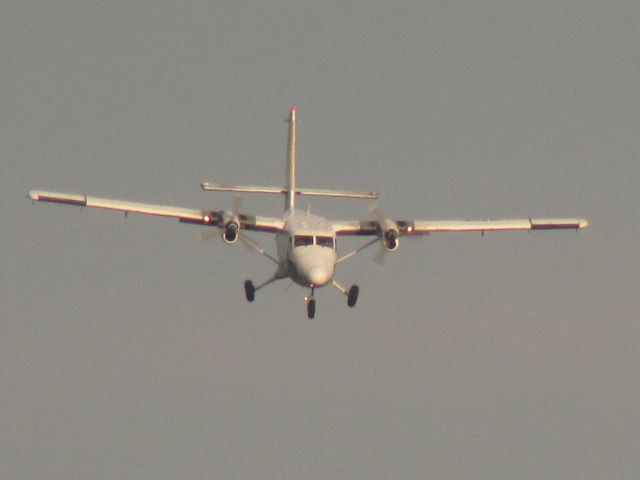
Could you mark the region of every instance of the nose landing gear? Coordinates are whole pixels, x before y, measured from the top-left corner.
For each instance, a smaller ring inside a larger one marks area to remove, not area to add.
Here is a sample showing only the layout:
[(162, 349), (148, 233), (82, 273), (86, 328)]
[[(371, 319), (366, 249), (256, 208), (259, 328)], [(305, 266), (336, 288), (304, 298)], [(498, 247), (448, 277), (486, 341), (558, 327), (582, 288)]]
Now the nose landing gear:
[(308, 317), (309, 319), (313, 319), (315, 315), (316, 302), (314, 298), (312, 298), (307, 301), (307, 309)]
[(310, 295), (305, 297), (305, 299), (307, 306), (307, 311), (308, 317), (309, 319), (313, 319), (315, 317), (316, 301), (314, 297), (314, 293), (315, 287), (312, 286)]

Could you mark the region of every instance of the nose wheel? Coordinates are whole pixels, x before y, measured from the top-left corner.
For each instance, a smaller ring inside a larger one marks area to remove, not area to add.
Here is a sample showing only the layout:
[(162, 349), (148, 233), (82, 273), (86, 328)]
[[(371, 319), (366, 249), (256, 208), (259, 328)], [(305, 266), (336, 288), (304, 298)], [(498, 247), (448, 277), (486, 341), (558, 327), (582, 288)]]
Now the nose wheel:
[(312, 320), (315, 316), (316, 305), (316, 301), (314, 297), (314, 292), (315, 288), (311, 286), (311, 290), (310, 295), (305, 297), (305, 301), (307, 306), (307, 310), (308, 318)]
[(308, 317), (309, 319), (313, 319), (315, 315), (316, 303), (316, 299), (312, 298), (307, 301), (307, 311)]

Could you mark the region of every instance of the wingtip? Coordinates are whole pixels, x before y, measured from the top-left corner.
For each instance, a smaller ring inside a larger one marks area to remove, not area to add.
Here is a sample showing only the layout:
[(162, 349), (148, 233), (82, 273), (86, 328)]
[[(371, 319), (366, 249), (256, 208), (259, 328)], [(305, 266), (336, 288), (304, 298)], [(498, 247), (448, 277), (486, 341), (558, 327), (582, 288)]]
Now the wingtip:
[(34, 190), (32, 190), (28, 192), (27, 195), (31, 200), (36, 201), (39, 199), (38, 194), (38, 192)]
[(580, 220), (579, 227), (581, 229), (587, 228), (590, 224), (590, 222), (586, 220)]

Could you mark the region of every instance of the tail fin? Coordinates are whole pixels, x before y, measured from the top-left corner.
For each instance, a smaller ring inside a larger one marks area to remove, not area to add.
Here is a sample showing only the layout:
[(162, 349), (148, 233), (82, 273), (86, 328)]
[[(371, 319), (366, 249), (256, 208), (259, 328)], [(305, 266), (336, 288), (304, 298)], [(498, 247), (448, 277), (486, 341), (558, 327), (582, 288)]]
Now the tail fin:
[(285, 194), (285, 211), (295, 209), (295, 199), (296, 195), (318, 196), (325, 197), (335, 197), (361, 199), (377, 199), (379, 195), (377, 192), (359, 192), (335, 190), (316, 189), (304, 188), (298, 188), (296, 184), (296, 108), (292, 107), (288, 118), (289, 128), (287, 155), (287, 161), (286, 184), (282, 187), (260, 186), (232, 185), (226, 185), (204, 181), (201, 185), (203, 190), (210, 191), (242, 192), (249, 193), (276, 194)]
[(296, 108), (292, 107), (290, 110), (290, 114), (288, 119), (289, 125), (287, 156), (287, 170), (285, 190), (285, 211), (295, 209), (296, 185)]

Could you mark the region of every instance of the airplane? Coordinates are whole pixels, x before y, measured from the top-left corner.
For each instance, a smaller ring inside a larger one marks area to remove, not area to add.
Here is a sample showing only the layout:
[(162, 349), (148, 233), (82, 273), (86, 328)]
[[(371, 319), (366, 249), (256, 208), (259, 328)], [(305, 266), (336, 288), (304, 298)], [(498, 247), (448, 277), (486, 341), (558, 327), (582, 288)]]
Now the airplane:
[[(229, 245), (239, 240), (277, 265), (272, 276), (256, 286), (251, 280), (244, 281), (244, 292), (248, 302), (253, 302), (257, 291), (276, 281), (288, 278), (310, 292), (304, 298), (309, 319), (314, 318), (316, 310), (315, 289), (331, 285), (347, 298), (347, 306), (355, 307), (360, 289), (355, 284), (346, 289), (335, 280), (336, 267), (373, 244), (380, 243), (380, 253), (375, 257), (379, 263), (384, 253), (398, 250), (401, 237), (422, 236), (440, 232), (467, 232), (520, 231), (570, 229), (577, 230), (585, 228), (590, 224), (587, 220), (577, 218), (561, 219), (557, 218), (485, 220), (396, 220), (385, 217), (378, 205), (369, 210), (372, 218), (363, 220), (331, 220), (296, 208), (297, 196), (335, 197), (339, 198), (377, 200), (380, 195), (375, 191), (363, 192), (302, 188), (296, 184), (296, 107), (291, 107), (288, 118), (288, 140), (286, 162), (286, 181), (284, 187), (229, 185), (207, 182), (200, 184), (204, 191), (232, 192), (236, 195), (231, 208), (223, 210), (202, 210), (109, 199), (83, 195), (32, 190), (28, 192), (28, 197), (33, 201), (71, 205), (124, 212), (125, 216), (131, 213), (174, 218), (183, 223), (214, 228), (213, 233)], [(284, 195), (284, 214), (280, 217), (257, 216), (240, 212), (240, 193)], [(337, 251), (337, 238), (344, 236), (373, 237), (356, 249), (339, 257)], [(277, 256), (272, 256), (244, 231), (275, 234)]]

